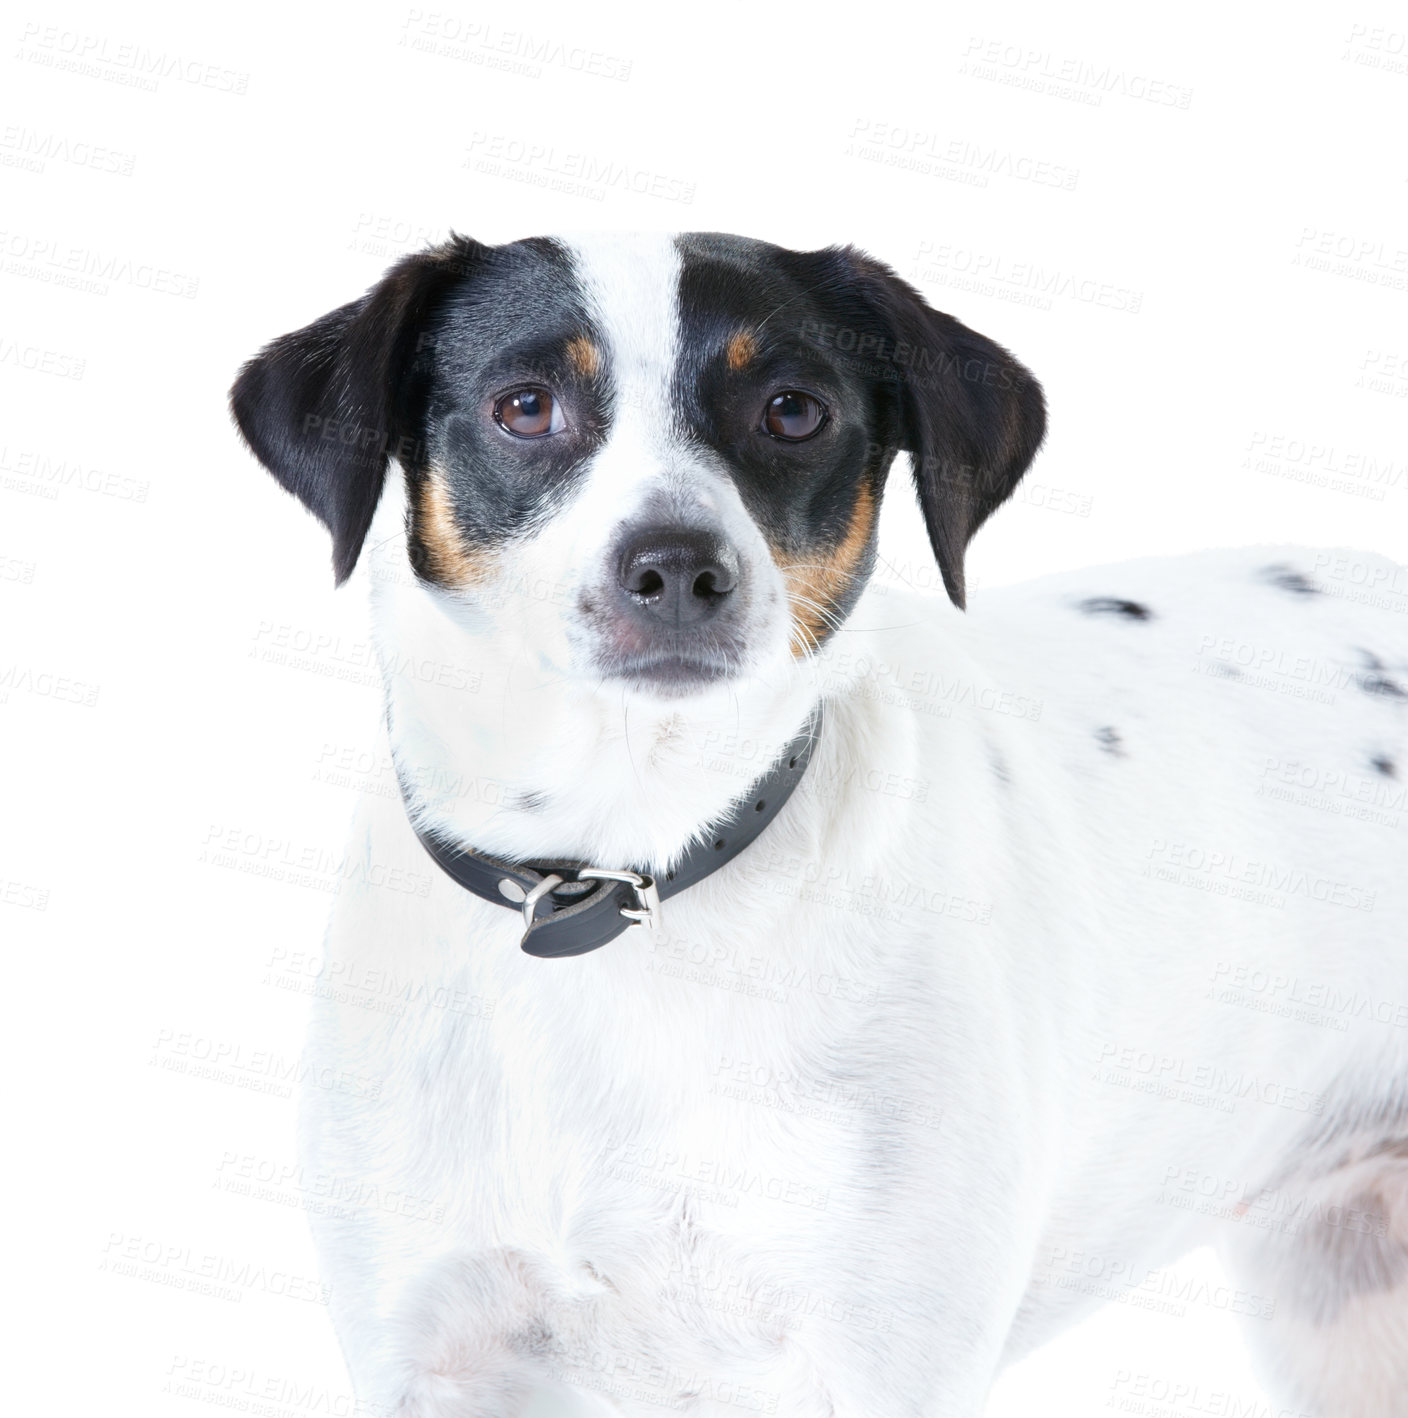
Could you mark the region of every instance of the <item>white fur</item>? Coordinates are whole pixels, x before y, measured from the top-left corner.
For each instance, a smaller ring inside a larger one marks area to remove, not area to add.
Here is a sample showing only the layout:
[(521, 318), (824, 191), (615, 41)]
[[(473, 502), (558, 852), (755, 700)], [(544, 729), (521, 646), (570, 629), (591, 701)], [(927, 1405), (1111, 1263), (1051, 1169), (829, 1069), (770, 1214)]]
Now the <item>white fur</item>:
[[(978, 596), (966, 617), (941, 600), (871, 590), (817, 659), (792, 660), (780, 587), (759, 567), (757, 658), (737, 682), (678, 701), (627, 693), (580, 674), (572, 611), (616, 524), (653, 487), (702, 487), (755, 558), (726, 481), (695, 465), (628, 413), (572, 508), (503, 556), (495, 588), (451, 597), (407, 577), (399, 474), (392, 477), (368, 545), (395, 760), (421, 785), (431, 819), (487, 852), (584, 856), (606, 866), (665, 860), (748, 786), (823, 696), (825, 727), (803, 785), (757, 844), (666, 906), (662, 932), (635, 929), (588, 956), (545, 962), (520, 953), (518, 917), (470, 896), (431, 866), (398, 803), (368, 796), (352, 841), (370, 868), (339, 896), (326, 952), (342, 978), (404, 980), (414, 1000), (393, 1014), (354, 997), (317, 1006), (312, 1061), (383, 1080), (376, 1097), (312, 1090), (304, 1108), (309, 1168), (416, 1204), (368, 1206), (315, 1218), (336, 1321), (359, 1396), (405, 1418), (570, 1413), (977, 1418), (997, 1370), (1115, 1292), (1209, 1238), (1221, 1244), (1241, 1289), (1220, 1308), (1276, 1312), (1247, 1322), (1287, 1403), (1351, 1418), (1394, 1414), (1408, 1380), (1408, 1287), (1327, 1245), (1353, 1238), (1345, 1225), (1290, 1238), (1175, 1205), (1184, 1175), (1235, 1181), (1237, 1196), (1380, 1197), (1390, 1262), (1405, 1242), (1405, 1156), (1374, 1148), (1408, 1133), (1408, 1028), (1348, 1010), (1335, 1028), (1274, 1011), (1290, 989), (1219, 996), (1244, 971), (1408, 1005), (1408, 828), (1284, 799), (1279, 763), (1400, 789), (1408, 775), (1408, 703), (1364, 690), (1362, 646), (1404, 679), (1408, 618), (1342, 597), (1295, 595), (1258, 573), (1278, 560), (1314, 576), (1316, 554), (1264, 549), (1106, 568)], [(583, 260), (618, 362), (646, 411), (670, 359), (669, 255), (650, 245), (616, 263), (602, 250)], [(1153, 608), (1147, 623), (1080, 611), (1088, 596), (1127, 596)], [(432, 880), (425, 896), (374, 886), (394, 867)], [(1397, 760), (1397, 780), (1368, 767), (1371, 752)]]

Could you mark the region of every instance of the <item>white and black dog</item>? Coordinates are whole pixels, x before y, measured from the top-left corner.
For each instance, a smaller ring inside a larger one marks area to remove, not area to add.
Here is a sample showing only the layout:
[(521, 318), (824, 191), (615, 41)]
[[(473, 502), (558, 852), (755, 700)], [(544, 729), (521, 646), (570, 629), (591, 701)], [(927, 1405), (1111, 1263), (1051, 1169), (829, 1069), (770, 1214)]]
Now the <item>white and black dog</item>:
[[(1109, 1298), (1240, 1314), (1276, 1398), (1305, 1414), (1381, 1418), (1408, 1413), (1408, 621), (1408, 573), (1372, 555), (1264, 549), (1122, 565), (982, 594), (964, 615), (964, 546), (1025, 473), (1045, 432), (1041, 388), (1021, 364), (854, 248), (794, 252), (732, 235), (452, 241), (402, 261), (366, 296), (271, 344), (239, 374), (233, 413), (259, 460), (330, 528), (339, 583), (367, 549), (397, 797), (367, 795), (352, 843), (361, 870), (339, 898), (325, 952), (348, 988), (316, 1007), (313, 1061), (379, 1080), (359, 1093), (315, 1089), (304, 1108), (304, 1161), (330, 1188), (379, 1200), (324, 1209), (315, 1226), (337, 1326), (360, 1398), (401, 1418), (574, 1413), (976, 1418), (1001, 1367)], [(948, 601), (872, 581), (878, 506), (895, 453), (908, 454)], [(1232, 1283), (1196, 1286), (1167, 1267), (1205, 1241), (1219, 1246)], [(383, 981), (413, 982), (417, 1007), (377, 1008)]]

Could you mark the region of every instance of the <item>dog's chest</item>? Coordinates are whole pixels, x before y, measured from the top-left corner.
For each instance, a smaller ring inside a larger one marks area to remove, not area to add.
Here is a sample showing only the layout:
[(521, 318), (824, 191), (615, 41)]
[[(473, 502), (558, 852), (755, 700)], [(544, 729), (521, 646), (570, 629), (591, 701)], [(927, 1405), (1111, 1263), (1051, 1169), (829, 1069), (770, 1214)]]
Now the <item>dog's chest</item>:
[[(805, 1233), (837, 1215), (835, 1180), (849, 1168), (895, 1084), (869, 1078), (851, 1043), (877, 1008), (876, 983), (856, 963), (874, 923), (848, 920), (845, 932), (794, 896), (727, 889), (709, 914), (673, 903), (666, 931), (631, 930), (604, 950), (576, 960), (534, 961), (517, 951), (515, 918), (435, 882), (429, 899), (382, 913), (371, 900), (348, 905), (355, 931), (339, 945), (361, 961), (381, 946), (417, 1002), (398, 1016), (325, 1003), (312, 1047), (335, 1058), (356, 1057), (379, 1084), (375, 1098), (313, 1098), (310, 1104), (339, 1125), (313, 1129), (333, 1151), (376, 1139), (375, 1156), (329, 1157), (330, 1166), (356, 1172), (371, 1164), (434, 1202), (455, 1245), (528, 1247), (577, 1277), (637, 1270), (683, 1297), (691, 1288), (691, 1252), (705, 1232), (721, 1239)], [(731, 1260), (702, 1308), (748, 1291), (749, 1280)]]
[(460, 1325), (461, 1306), (445, 1297), (460, 1258), (475, 1278), (462, 1288), (537, 1372), (575, 1386), (673, 1408), (728, 1376), (739, 1392), (719, 1403), (772, 1408), (813, 1371), (802, 1334), (841, 1304), (852, 1306), (860, 1323), (882, 1323), (864, 1303), (837, 1291), (825, 1257), (847, 1211), (877, 1092), (840, 1078), (831, 1064), (836, 1032), (857, 1005), (800, 976), (783, 1000), (719, 983), (746, 978), (744, 962), (711, 955), (709, 980), (702, 982), (685, 937), (631, 935), (595, 961), (594, 975), (618, 977), (585, 990), (553, 962), (530, 962), (537, 975), (526, 984), (512, 968), (491, 982), (447, 980), (451, 994), (482, 1001), (474, 1020), (433, 1012), (363, 1044), (415, 1065), (387, 1069), (387, 1085), (363, 1116), (323, 1135), (377, 1140), (373, 1155), (324, 1158), (330, 1171), (376, 1172), (384, 1190), (431, 1200), (434, 1226), (380, 1223), (374, 1266), (396, 1308), (419, 1310), (418, 1295), (438, 1296), (420, 1323), (433, 1333)]
[(443, 1065), (411, 1082), (407, 1105), (443, 1143), (447, 1119), (457, 1119), (465, 1150), (476, 1154), (471, 1178), (446, 1183), (488, 1188), (498, 1208), (511, 1204), (525, 1233), (549, 1218), (567, 1245), (600, 1229), (603, 1216), (689, 1228), (707, 1214), (720, 1234), (783, 1229), (828, 1209), (828, 1180), (845, 1165), (865, 1126), (865, 1086), (841, 1075), (839, 1060), (868, 1000), (847, 997), (845, 967), (805, 960), (782, 972), (755, 969), (750, 938), (696, 954), (686, 936), (631, 934), (592, 964), (591, 982), (569, 978), (558, 963), (530, 962), (531, 981), (500, 982), (490, 1016), (471, 1029), (456, 1021), (436, 1021), (437, 1040), (415, 1051)]

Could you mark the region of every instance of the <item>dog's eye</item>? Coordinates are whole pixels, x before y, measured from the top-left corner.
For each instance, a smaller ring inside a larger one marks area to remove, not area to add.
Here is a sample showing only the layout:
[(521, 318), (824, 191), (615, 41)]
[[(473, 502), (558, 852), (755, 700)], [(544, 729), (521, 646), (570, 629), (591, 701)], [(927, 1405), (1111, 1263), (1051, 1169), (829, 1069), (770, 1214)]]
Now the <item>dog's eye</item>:
[(800, 390), (784, 390), (771, 397), (763, 412), (761, 427), (763, 431), (774, 437), (787, 441), (801, 441), (811, 437), (820, 429), (827, 416), (827, 409), (815, 396)]
[(565, 421), (559, 404), (548, 389), (534, 386), (516, 390), (498, 400), (493, 411), (495, 420), (510, 434), (524, 438), (535, 438), (559, 432), (565, 427)]

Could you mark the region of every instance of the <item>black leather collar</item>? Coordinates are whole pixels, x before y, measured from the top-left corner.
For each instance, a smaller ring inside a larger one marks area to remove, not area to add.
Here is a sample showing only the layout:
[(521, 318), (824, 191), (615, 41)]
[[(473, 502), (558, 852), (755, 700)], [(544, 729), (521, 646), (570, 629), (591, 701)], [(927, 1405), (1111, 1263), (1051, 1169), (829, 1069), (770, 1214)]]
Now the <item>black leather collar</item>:
[[(819, 705), (799, 735), (790, 742), (770, 769), (724, 817), (712, 823), (678, 863), (660, 879), (641, 869), (606, 870), (578, 862), (507, 863), (442, 839), (411, 821), (418, 838), (435, 862), (461, 886), (485, 900), (522, 913), (526, 923), (521, 948), (531, 955), (550, 958), (580, 955), (606, 944), (634, 924), (659, 925), (660, 902), (700, 881), (741, 852), (758, 837), (786, 803), (808, 763), (820, 729), (821, 710)], [(409, 810), (410, 796), (402, 782), (401, 792)]]

